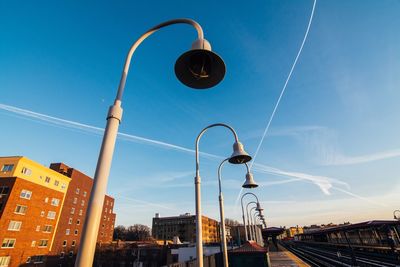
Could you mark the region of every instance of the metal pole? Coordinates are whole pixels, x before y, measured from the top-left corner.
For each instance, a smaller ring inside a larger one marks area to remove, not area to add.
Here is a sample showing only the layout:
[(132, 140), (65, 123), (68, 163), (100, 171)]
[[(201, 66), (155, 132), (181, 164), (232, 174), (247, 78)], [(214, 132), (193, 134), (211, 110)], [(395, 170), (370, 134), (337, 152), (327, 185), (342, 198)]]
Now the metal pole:
[[(250, 195), (254, 196), (257, 200), (257, 202), (259, 202), (258, 198), (254, 193), (248, 192), (244, 194), (243, 194), (241, 198), (242, 217), (244, 226), (245, 236), (247, 242), (249, 240), (249, 236), (246, 228), (246, 224), (244, 208), (243, 203), (243, 199), (246, 195)], [(250, 231), (250, 227), (249, 230), (249, 232), (251, 235)], [(248, 167), (247, 165), (246, 163), (246, 167)], [(250, 238), (251, 240), (251, 237)]]
[(236, 133), (233, 128), (225, 124), (219, 123), (213, 124), (208, 126), (202, 130), (196, 139), (195, 146), (196, 167), (195, 186), (195, 196), (196, 218), (196, 247), (197, 267), (203, 267), (203, 253), (202, 230), (202, 221), (201, 200), (201, 182), (199, 164), (199, 142), (204, 133), (210, 128), (218, 126), (221, 126), (229, 129), (233, 134), (236, 142), (238, 142), (238, 138)]
[(226, 238), (225, 219), (224, 215), (224, 211), (223, 196), (221, 186), (221, 169), (224, 163), (228, 161), (230, 159), (228, 158), (224, 160), (223, 160), (219, 166), (218, 171), (219, 192), (219, 203), (220, 213), (221, 233), (222, 233), (221, 240), (222, 253), (223, 259), (223, 263), (224, 267), (228, 267), (229, 265), (227, 249)]
[(200, 25), (195, 21), (188, 19), (175, 19), (160, 24), (152, 28), (141, 36), (131, 47), (127, 56), (121, 78), (114, 104), (110, 108), (107, 117), (107, 123), (97, 163), (91, 195), (89, 201), (80, 243), (80, 247), (75, 264), (76, 267), (91, 267), (93, 263), (98, 232), (100, 223), (103, 204), (107, 186), (116, 139), (120, 122), (122, 118), (122, 113), (121, 102), (132, 55), (138, 46), (149, 36), (161, 28), (174, 24), (181, 23), (190, 24), (197, 30), (199, 38), (203, 39), (203, 32)]
[(249, 212), (252, 225), (253, 231), (253, 232), (256, 243), (258, 243), (258, 235), (257, 235), (255, 222), (252, 212), (255, 208), (256, 210), (256, 207), (254, 207), (250, 209), (250, 214)]

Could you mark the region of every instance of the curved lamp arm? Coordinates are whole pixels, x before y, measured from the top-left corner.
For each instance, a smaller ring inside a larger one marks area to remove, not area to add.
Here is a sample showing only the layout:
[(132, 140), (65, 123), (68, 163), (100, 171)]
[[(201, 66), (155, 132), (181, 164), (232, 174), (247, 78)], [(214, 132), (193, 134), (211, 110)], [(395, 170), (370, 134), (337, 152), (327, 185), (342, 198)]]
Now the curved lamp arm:
[(132, 56), (135, 51), (140, 44), (148, 37), (155, 32), (164, 27), (175, 24), (188, 24), (193, 26), (197, 31), (199, 39), (204, 39), (204, 34), (201, 26), (194, 20), (185, 18), (179, 19), (173, 19), (157, 25), (146, 32), (140, 37), (137, 40), (131, 47), (128, 53), (126, 58), (125, 63), (121, 77), (115, 101), (115, 104), (119, 103), (122, 99), (122, 96), (124, 91), (126, 80), (128, 73)]
[(220, 123), (215, 123), (217, 124), (212, 124), (204, 128), (197, 137), (196, 140), (195, 148), (196, 166), (196, 176), (199, 176), (199, 142), (204, 133), (209, 129), (215, 127), (219, 126), (224, 127), (230, 130), (234, 136), (235, 140), (235, 142), (239, 142), (238, 139), (237, 133), (235, 131), (232, 127), (226, 124)]

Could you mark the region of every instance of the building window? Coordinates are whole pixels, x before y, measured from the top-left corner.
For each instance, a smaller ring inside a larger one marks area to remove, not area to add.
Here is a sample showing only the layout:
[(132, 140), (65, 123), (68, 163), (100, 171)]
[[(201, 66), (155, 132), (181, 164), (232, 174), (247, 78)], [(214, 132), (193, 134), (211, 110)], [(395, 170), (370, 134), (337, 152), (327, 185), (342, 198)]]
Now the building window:
[(77, 197), (74, 197), (73, 204), (77, 204)]
[(70, 233), (70, 229), (66, 229), (66, 235), (69, 235)]
[(84, 206), (85, 205), (85, 201), (83, 199), (81, 202), (81, 206)]
[(9, 266), (10, 261), (11, 257), (9, 256), (0, 256), (0, 267), (5, 267)]
[(4, 172), (8, 172), (12, 171), (12, 170), (14, 166), (14, 164), (5, 164), (4, 166), (3, 164), (1, 171)]
[(35, 247), (36, 243), (36, 241), (32, 241), (31, 243), (31, 247)]
[(47, 218), (50, 219), (55, 219), (56, 216), (56, 212), (54, 211), (48, 211)]
[(83, 193), (83, 197), (86, 197), (87, 196), (87, 192), (85, 190)]
[(0, 186), (0, 198), (7, 196), (9, 192), (9, 187), (7, 186)]
[(31, 262), (33, 262), (35, 264), (43, 263), (45, 258), (45, 256), (43, 255), (40, 255), (36, 256), (32, 256), (31, 258)]
[(40, 231), (40, 225), (37, 225), (36, 230), (36, 231)]
[(83, 212), (82, 208), (81, 210), (80, 208), (79, 215), (82, 216)]
[(54, 184), (55, 186), (59, 186), (59, 181), (57, 180), (55, 180)]
[(73, 246), (73, 248), (76, 244), (76, 240), (73, 240), (71, 246)]
[(80, 193), (80, 189), (78, 188), (76, 188), (76, 194), (79, 194)]
[(45, 183), (50, 183), (51, 178), (46, 176), (45, 181)]
[(79, 225), (80, 225), (80, 219), (77, 219), (76, 224)]
[(68, 224), (72, 224), (72, 218), (69, 218)]
[(45, 225), (43, 229), (43, 232), (47, 233), (51, 233), (52, 229), (52, 225)]
[(48, 203), (49, 199), (47, 196), (44, 201), (46, 203)]
[(75, 229), (74, 234), (77, 235), (78, 235), (78, 231), (79, 230)]
[(41, 216), (42, 218), (45, 214), (45, 211), (41, 211), (40, 217)]
[(48, 239), (41, 239), (39, 242), (38, 247), (47, 247), (48, 243)]
[(15, 244), (16, 240), (17, 239), (14, 239), (4, 238), (2, 244), (2, 246), (0, 247), (5, 248), (13, 248)]
[(65, 189), (66, 188), (66, 184), (64, 183), (61, 184), (61, 189)]
[(105, 208), (105, 212), (109, 211), (107, 210), (109, 209)]
[(73, 206), (71, 209), (71, 214), (74, 214), (75, 212), (75, 208)]
[(32, 193), (33, 192), (24, 189), (21, 191), (20, 198), (28, 199), (31, 199)]
[(20, 221), (10, 221), (8, 228), (9, 231), (19, 231), (21, 228), (22, 222)]
[(22, 215), (25, 215), (27, 210), (27, 206), (19, 205), (17, 205), (15, 209), (14, 213)]
[(21, 173), (29, 176), (29, 174), (30, 176), (32, 172), (31, 169), (29, 169), (25, 167), (23, 167), (21, 171)]
[(73, 256), (73, 251), (70, 251), (69, 253), (69, 257), (72, 258)]
[(65, 254), (65, 252), (61, 252), (60, 255), (60, 259), (64, 258)]
[(51, 205), (55, 206), (59, 206), (60, 200), (61, 199), (53, 198), (52, 197), (51, 204)]
[(106, 200), (106, 205), (109, 205), (109, 200)]
[(64, 240), (62, 246), (65, 247), (67, 246), (67, 240)]

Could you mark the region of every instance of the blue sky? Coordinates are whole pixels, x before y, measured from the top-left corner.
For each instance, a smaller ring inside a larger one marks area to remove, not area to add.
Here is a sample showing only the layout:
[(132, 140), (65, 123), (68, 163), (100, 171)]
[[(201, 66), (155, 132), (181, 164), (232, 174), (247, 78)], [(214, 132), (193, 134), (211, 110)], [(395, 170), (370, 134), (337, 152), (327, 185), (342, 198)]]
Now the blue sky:
[[(194, 155), (179, 148), (175, 149), (152, 141), (158, 141), (193, 150), (196, 136), (207, 125), (222, 121), (234, 127), (249, 154), (254, 154), (302, 42), (310, 17), (313, 1), (260, 1), (244, 5), (243, 1), (205, 1), (198, 5), (180, 1), (150, 1), (88, 2), (82, 3), (39, 1), (27, 3), (0, 2), (0, 83), (1, 155), (24, 155), (45, 165), (60, 161), (93, 176), (101, 140), (99, 131), (90, 127), (104, 127), (107, 110), (115, 95), (126, 54), (130, 46), (140, 35), (153, 26), (168, 19), (186, 17), (194, 19), (200, 23), (214, 50), (226, 61), (227, 73), (223, 82), (211, 90), (199, 91), (186, 88), (175, 78), (173, 66), (177, 57), (188, 49), (197, 36), (195, 30), (186, 25), (173, 25), (154, 34), (141, 45), (133, 57), (123, 101), (124, 115), (119, 131), (128, 134), (117, 141), (107, 192), (116, 198), (117, 224), (150, 223), (155, 212), (168, 216), (194, 212)], [(398, 122), (400, 90), (400, 32), (399, 1), (321, 1), (317, 2), (309, 35), (253, 167), (254, 176), (260, 187), (252, 191), (257, 194), (264, 207), (268, 224), (274, 226), (382, 219), (391, 219), (393, 209), (398, 209), (400, 152), (400, 127)], [(220, 159), (205, 157), (201, 159), (203, 214), (218, 219), (217, 182), (216, 172)], [(241, 220), (240, 209), (236, 202), (245, 173), (244, 167), (226, 165), (223, 171), (223, 187), (227, 217)], [(224, 158), (231, 153), (232, 137), (226, 129), (209, 130), (201, 141), (200, 150)], [(150, 140), (137, 140), (136, 135)], [(82, 123), (78, 127), (71, 122)]]

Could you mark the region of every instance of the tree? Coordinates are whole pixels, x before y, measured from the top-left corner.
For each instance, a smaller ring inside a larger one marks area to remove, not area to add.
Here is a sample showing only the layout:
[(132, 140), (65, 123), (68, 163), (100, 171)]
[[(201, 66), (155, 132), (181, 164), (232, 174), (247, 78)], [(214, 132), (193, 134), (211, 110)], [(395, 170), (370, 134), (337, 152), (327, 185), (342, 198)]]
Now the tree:
[(242, 224), (237, 221), (237, 220), (226, 218), (225, 221), (225, 225), (230, 226), (238, 226)]
[(119, 239), (125, 241), (145, 241), (151, 239), (151, 232), (149, 227), (145, 225), (139, 224), (135, 224), (126, 228), (125, 226), (118, 225), (120, 226), (115, 227), (114, 232), (114, 239)]
[(125, 226), (119, 225), (118, 226), (114, 228), (113, 236), (113, 240), (124, 240), (125, 242), (127, 235), (127, 228), (126, 230)]

